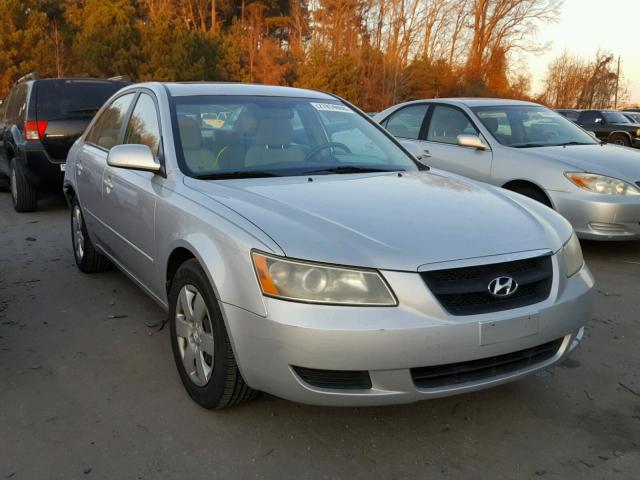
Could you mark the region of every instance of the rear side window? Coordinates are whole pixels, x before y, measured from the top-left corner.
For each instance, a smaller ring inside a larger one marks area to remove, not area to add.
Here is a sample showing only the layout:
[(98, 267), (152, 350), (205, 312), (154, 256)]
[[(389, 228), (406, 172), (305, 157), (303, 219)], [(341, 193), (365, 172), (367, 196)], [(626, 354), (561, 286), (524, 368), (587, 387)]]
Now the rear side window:
[(387, 130), (393, 135), (397, 137), (417, 140), (419, 137), (421, 127), (429, 105), (423, 104), (421, 105), (416, 105), (403, 108), (391, 115), (387, 121), (386, 126)]
[(87, 142), (108, 150), (117, 144), (119, 134), (130, 106), (135, 94), (131, 93), (119, 97), (113, 101), (109, 107), (104, 110), (96, 120), (86, 138)]
[(125, 144), (140, 144), (147, 145), (151, 150), (154, 156), (158, 156), (160, 145), (160, 131), (157, 113), (154, 101), (149, 95), (142, 93), (137, 101), (128, 124), (124, 141)]
[(39, 120), (50, 120), (70, 118), (91, 118), (113, 94), (126, 84), (120, 83), (91, 80), (56, 80), (52, 81), (42, 81), (37, 83), (36, 115)]
[(24, 115), (26, 111), (27, 86), (24, 84), (20, 84), (13, 89), (9, 97), (6, 109), (6, 118), (12, 120), (17, 120), (24, 119)]
[(427, 140), (441, 143), (454, 144), (458, 143), (458, 135), (465, 134), (478, 135), (478, 132), (465, 113), (455, 108), (439, 105), (434, 108), (427, 135)]

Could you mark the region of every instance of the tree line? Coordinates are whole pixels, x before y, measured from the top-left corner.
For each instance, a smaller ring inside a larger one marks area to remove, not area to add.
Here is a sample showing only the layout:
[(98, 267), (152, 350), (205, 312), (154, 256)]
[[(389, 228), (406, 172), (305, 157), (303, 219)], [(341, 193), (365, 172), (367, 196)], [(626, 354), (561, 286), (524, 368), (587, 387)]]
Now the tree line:
[[(539, 25), (557, 20), (561, 0), (142, 0), (3, 0), (0, 4), (0, 96), (4, 96), (16, 78), (35, 70), (42, 76), (129, 76), (132, 80), (185, 81), (238, 81), (297, 86), (331, 91), (373, 112), (407, 99), (452, 96), (482, 96), (529, 98), (530, 82), (526, 67), (517, 61), (518, 53), (540, 50), (546, 46), (537, 43), (535, 35)], [(562, 74), (549, 75), (550, 84)]]

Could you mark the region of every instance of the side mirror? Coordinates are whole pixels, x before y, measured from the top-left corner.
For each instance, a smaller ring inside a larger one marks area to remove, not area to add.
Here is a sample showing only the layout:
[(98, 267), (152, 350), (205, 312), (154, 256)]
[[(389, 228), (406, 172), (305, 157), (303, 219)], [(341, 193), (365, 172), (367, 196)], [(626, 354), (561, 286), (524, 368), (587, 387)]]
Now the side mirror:
[(587, 130), (586, 132), (595, 139), (597, 139), (597, 137), (595, 133), (595, 132)]
[(150, 149), (147, 145), (135, 144), (125, 144), (115, 146), (110, 150), (107, 159), (108, 166), (135, 170), (148, 171), (156, 173), (160, 171), (161, 165), (155, 159)]
[(458, 145), (462, 146), (474, 148), (480, 150), (486, 150), (487, 146), (483, 142), (479, 136), (475, 135), (463, 134), (457, 135)]

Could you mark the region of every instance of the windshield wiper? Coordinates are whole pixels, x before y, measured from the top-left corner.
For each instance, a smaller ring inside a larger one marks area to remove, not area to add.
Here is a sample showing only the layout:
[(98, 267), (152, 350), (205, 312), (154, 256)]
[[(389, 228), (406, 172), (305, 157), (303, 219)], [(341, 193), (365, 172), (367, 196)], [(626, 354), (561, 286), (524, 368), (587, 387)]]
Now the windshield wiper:
[[(557, 146), (563, 146), (580, 145), (591, 145), (591, 143), (580, 142), (576, 141), (568, 141), (570, 142), (560, 143), (562, 144), (557, 144)], [(594, 142), (593, 144), (595, 144)]]
[(362, 173), (389, 172), (404, 171), (404, 169), (392, 169), (394, 170), (369, 167), (351, 166), (334, 166), (336, 167), (331, 167), (320, 169), (311, 170), (302, 172), (303, 175), (326, 174), (339, 174)]
[(514, 144), (510, 145), (511, 147), (518, 148), (528, 148), (543, 147), (556, 146), (554, 145), (535, 143), (525, 143), (523, 144)]
[(81, 108), (70, 109), (63, 111), (66, 113), (74, 113), (97, 112), (99, 109), (99, 107), (79, 107)]
[(203, 175), (195, 177), (196, 179), (203, 180), (237, 179), (246, 178), (258, 178), (277, 177), (282, 176), (272, 172), (264, 171), (250, 170), (245, 171), (241, 171), (223, 172), (220, 173)]

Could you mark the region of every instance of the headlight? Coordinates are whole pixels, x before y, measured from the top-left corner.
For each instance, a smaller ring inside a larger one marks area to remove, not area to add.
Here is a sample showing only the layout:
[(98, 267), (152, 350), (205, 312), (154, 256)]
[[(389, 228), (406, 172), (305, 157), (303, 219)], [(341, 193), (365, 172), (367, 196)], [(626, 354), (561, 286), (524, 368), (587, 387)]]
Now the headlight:
[(397, 302), (389, 287), (379, 273), (375, 271), (330, 266), (302, 261), (293, 260), (252, 252), (252, 259), (263, 295), (287, 300), (314, 303), (371, 306), (396, 306)]
[(592, 192), (609, 195), (640, 195), (640, 190), (627, 182), (615, 178), (589, 173), (582, 173), (566, 172), (565, 175), (572, 183), (579, 187)]
[(584, 261), (580, 243), (575, 233), (575, 231), (563, 247), (567, 278), (574, 275), (582, 268)]
[(636, 136), (639, 137), (640, 137), (640, 130), (639, 128), (636, 132)]

